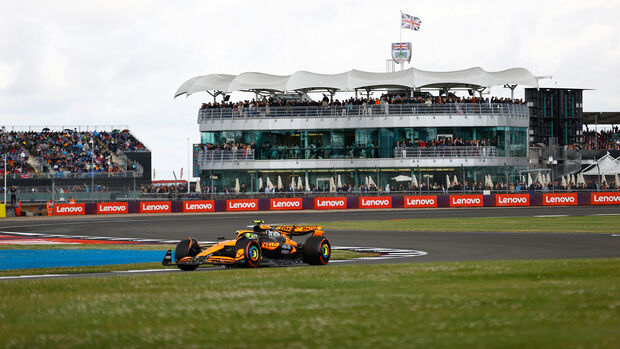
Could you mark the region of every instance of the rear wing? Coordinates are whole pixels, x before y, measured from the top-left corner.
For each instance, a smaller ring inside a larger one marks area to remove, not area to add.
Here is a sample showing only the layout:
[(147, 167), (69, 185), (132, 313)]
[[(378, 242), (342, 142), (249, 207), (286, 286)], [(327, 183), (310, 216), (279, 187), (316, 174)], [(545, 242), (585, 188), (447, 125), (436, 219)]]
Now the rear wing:
[(322, 233), (321, 228), (323, 227), (319, 226), (302, 226), (293, 225), (289, 226), (277, 226), (276, 229), (279, 232), (287, 234), (292, 236), (296, 236), (305, 235), (310, 233), (314, 233), (318, 231)]

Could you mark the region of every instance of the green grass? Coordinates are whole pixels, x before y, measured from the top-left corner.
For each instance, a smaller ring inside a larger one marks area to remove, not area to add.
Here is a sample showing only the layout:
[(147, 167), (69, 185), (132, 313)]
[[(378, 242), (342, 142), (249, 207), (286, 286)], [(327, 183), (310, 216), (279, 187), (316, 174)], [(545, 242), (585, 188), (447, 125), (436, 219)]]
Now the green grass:
[(465, 262), (284, 268), (249, 270), (227, 270), (197, 273), (64, 279), (24, 280), (0, 283), (0, 342), (5, 347), (166, 347), (196, 348), (213, 347), (238, 348), (258, 347), (281, 348), (411, 348), (415, 347), (446, 348), (533, 348), (546, 347), (569, 348), (616, 348), (620, 346), (620, 259), (575, 259), (567, 260)]
[(582, 233), (620, 233), (620, 215), (616, 216), (582, 216), (560, 217), (522, 217), (482, 218), (454, 218), (420, 219), (385, 220), (349, 221), (339, 221), (320, 223), (311, 223), (321, 226), (325, 229), (346, 230), (380, 230), (403, 231), (441, 231), (464, 232), (559, 232)]

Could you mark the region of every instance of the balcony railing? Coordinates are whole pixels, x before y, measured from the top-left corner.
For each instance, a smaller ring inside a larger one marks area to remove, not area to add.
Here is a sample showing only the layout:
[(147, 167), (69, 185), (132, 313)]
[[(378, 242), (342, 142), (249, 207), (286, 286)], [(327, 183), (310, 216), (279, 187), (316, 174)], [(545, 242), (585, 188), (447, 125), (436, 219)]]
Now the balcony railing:
[(247, 118), (312, 118), (335, 117), (362, 117), (385, 116), (418, 115), (434, 116), (439, 115), (499, 115), (517, 118), (529, 118), (528, 106), (523, 105), (488, 103), (481, 104), (465, 103), (451, 103), (449, 104), (436, 104), (432, 105), (418, 104), (361, 105), (327, 106), (329, 107), (312, 106), (274, 107), (232, 108), (212, 108), (200, 109), (198, 117), (198, 123), (216, 119)]
[(238, 161), (249, 161), (255, 159), (254, 154), (254, 149), (244, 149), (240, 150), (204, 150), (199, 152), (198, 159), (198, 163), (209, 162), (215, 162)]
[(394, 148), (394, 157), (397, 158), (493, 158), (498, 157), (498, 149), (494, 146), (445, 146), (443, 147), (420, 148), (406, 147), (400, 147)]

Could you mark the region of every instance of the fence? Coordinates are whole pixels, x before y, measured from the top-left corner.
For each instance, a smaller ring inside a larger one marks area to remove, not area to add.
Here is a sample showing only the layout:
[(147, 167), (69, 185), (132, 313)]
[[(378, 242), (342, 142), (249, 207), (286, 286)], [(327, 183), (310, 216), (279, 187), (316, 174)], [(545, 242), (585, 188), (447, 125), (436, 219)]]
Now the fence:
[(481, 158), (498, 157), (498, 152), (497, 147), (493, 146), (445, 146), (443, 147), (420, 148), (404, 147), (400, 147), (394, 148), (394, 158), (444, 158), (446, 157), (451, 158)]

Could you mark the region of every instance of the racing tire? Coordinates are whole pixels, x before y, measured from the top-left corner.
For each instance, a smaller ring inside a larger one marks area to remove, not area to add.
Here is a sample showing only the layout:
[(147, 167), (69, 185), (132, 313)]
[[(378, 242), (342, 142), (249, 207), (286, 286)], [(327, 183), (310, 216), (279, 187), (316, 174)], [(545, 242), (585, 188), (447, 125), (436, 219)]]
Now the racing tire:
[(319, 236), (313, 236), (308, 238), (303, 246), (303, 261), (311, 265), (325, 265), (329, 262), (331, 255), (331, 246), (329, 242), (325, 237)]
[[(189, 239), (183, 240), (178, 243), (175, 249), (174, 255), (176, 264), (180, 260), (188, 256), (193, 257), (197, 255), (202, 251), (198, 243), (198, 241), (194, 238), (190, 237)], [(191, 271), (197, 269), (198, 265), (177, 264), (178, 268), (184, 271)]]
[(243, 249), (244, 253), (244, 261), (240, 265), (244, 267), (256, 268), (260, 265), (262, 258), (262, 250), (259, 243), (255, 240), (251, 239), (241, 239), (236, 242), (235, 249), (235, 256), (239, 249)]

